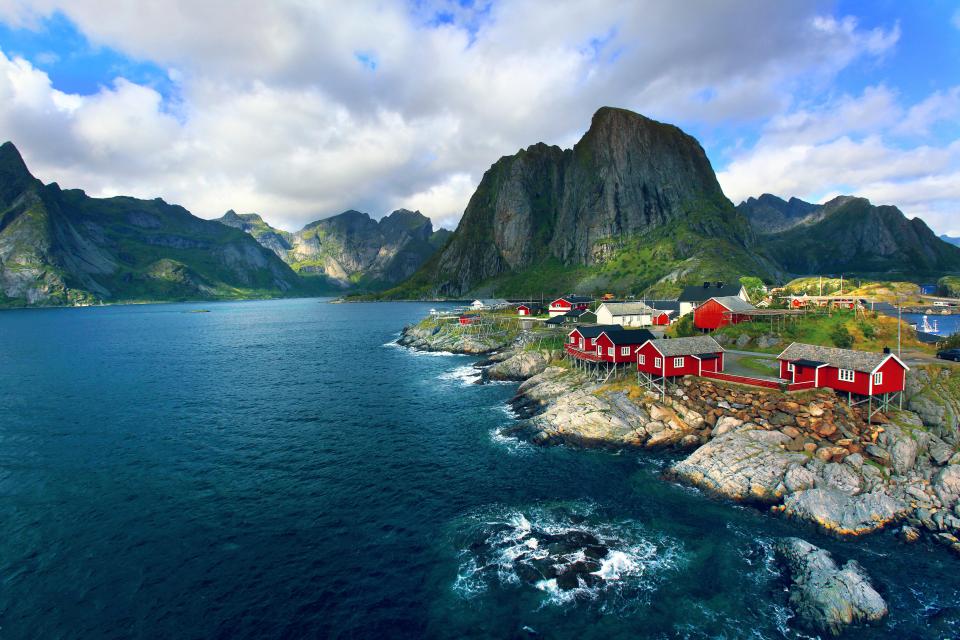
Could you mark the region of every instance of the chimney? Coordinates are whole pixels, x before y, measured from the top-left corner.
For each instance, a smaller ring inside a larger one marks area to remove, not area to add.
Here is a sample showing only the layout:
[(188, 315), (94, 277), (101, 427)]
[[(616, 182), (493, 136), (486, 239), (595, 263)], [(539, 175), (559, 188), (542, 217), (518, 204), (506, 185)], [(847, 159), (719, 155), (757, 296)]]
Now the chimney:
[(884, 347), (883, 349), (883, 353), (886, 355), (890, 355), (891, 354), (891, 350), (890, 347)]
[(703, 288), (705, 289), (709, 289), (711, 283), (707, 281), (706, 280), (703, 284)]

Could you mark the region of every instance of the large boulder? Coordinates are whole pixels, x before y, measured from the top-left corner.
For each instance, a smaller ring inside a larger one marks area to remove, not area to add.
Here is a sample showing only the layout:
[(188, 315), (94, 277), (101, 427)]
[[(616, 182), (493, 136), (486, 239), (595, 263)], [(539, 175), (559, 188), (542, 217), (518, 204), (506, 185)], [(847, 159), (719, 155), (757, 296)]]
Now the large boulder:
[(813, 522), (827, 530), (842, 534), (855, 535), (868, 533), (882, 528), (906, 515), (908, 509), (908, 505), (884, 492), (879, 491), (853, 496), (848, 493), (832, 487), (820, 487), (800, 491), (790, 494), (784, 499), (784, 511), (787, 515)]
[(755, 501), (768, 504), (779, 502), (784, 492), (784, 476), (790, 468), (804, 464), (808, 460), (804, 454), (787, 452), (780, 446), (790, 441), (789, 437), (777, 431), (764, 431), (743, 426), (736, 431), (731, 431), (715, 438), (695, 451), (687, 458), (673, 465), (671, 472), (682, 480), (733, 499)]
[(483, 380), (516, 381), (526, 380), (544, 371), (548, 364), (547, 359), (540, 352), (530, 351), (518, 351), (508, 358), (484, 369), (482, 374)]
[(790, 602), (799, 622), (810, 630), (838, 635), (848, 626), (855, 623), (876, 622), (885, 617), (888, 611), (885, 601), (873, 587), (863, 568), (853, 559), (839, 568), (830, 553), (799, 538), (786, 538), (775, 543), (775, 552), (786, 567), (790, 580)]
[(933, 479), (933, 488), (942, 503), (948, 505), (957, 501), (960, 496), (960, 465), (953, 464), (945, 467), (937, 472)]

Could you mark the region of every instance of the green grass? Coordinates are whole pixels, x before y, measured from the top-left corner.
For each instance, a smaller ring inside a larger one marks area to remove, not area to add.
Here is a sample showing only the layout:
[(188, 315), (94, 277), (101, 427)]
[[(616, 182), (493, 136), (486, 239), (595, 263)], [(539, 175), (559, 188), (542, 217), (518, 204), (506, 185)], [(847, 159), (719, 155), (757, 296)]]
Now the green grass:
[(768, 358), (758, 357), (740, 357), (738, 363), (745, 368), (763, 375), (768, 375), (779, 372), (779, 362)]
[[(836, 311), (831, 314), (811, 314), (796, 317), (782, 323), (781, 330), (775, 321), (772, 332), (769, 320), (760, 320), (726, 326), (714, 332), (715, 336), (724, 334), (733, 344), (739, 336), (747, 334), (752, 340), (771, 333), (781, 336), (784, 344), (762, 349), (753, 344), (746, 349), (760, 352), (779, 353), (792, 341), (825, 346), (837, 346), (835, 339), (838, 327), (846, 328), (853, 340), (852, 349), (879, 351), (884, 347), (897, 348), (897, 319), (869, 312), (856, 315), (848, 311)], [(902, 347), (930, 352), (932, 348), (917, 341), (915, 332), (904, 324), (902, 328)]]

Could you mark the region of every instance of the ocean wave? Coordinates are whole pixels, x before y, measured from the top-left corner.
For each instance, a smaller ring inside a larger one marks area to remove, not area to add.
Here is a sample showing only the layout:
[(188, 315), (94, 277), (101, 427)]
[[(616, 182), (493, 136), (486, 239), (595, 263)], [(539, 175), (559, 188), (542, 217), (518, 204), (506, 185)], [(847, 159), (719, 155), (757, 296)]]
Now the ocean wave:
[(635, 605), (641, 596), (653, 592), (662, 581), (678, 567), (683, 556), (680, 541), (650, 533), (634, 520), (610, 521), (599, 518), (593, 505), (579, 504), (556, 507), (534, 507), (523, 510), (497, 507), (471, 515), (464, 531), (464, 548), (459, 557), (457, 576), (453, 585), (454, 591), (467, 599), (492, 588), (525, 588), (542, 594), (541, 607), (563, 606), (580, 601), (599, 602), (601, 611), (612, 611)]
[(453, 381), (458, 382), (464, 386), (475, 384), (480, 378), (480, 371), (471, 365), (464, 365), (440, 374), (436, 379), (447, 381)]
[(508, 453), (516, 455), (529, 455), (535, 452), (536, 446), (527, 441), (513, 436), (504, 435), (502, 432), (503, 427), (496, 427), (489, 432), (491, 442), (500, 447), (505, 448)]

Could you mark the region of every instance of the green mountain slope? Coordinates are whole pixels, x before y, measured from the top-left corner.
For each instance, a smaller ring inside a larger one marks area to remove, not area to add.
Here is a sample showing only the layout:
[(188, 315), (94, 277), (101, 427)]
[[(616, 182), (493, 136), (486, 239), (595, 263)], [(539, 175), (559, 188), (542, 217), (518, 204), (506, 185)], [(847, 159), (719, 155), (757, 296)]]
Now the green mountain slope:
[(541, 292), (609, 290), (666, 294), (678, 291), (682, 285), (709, 279), (732, 279), (747, 274), (773, 278), (777, 269), (755, 243), (753, 230), (723, 194), (700, 143), (677, 128), (625, 110), (604, 107), (595, 114), (589, 130), (571, 150), (537, 144), (498, 160), (486, 173), (468, 205), (459, 226), (442, 251), (430, 259), (411, 279), (385, 294), (393, 298), (424, 297), (453, 297), (491, 292), (503, 296), (523, 296)]
[(92, 198), (79, 190), (61, 190), (57, 184), (45, 185), (31, 176), (15, 146), (8, 142), (0, 147), (0, 303), (6, 306), (84, 304), (99, 302), (262, 297), (317, 292), (321, 287), (306, 284), (282, 261), (245, 234), (212, 221), (198, 219), (183, 208), (158, 199), (146, 201), (127, 197)]

